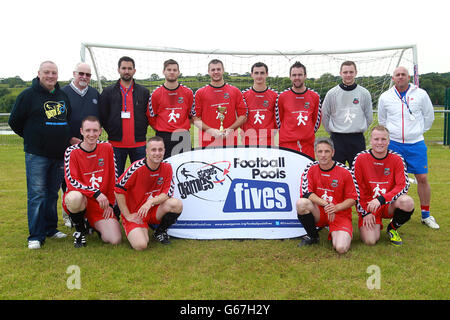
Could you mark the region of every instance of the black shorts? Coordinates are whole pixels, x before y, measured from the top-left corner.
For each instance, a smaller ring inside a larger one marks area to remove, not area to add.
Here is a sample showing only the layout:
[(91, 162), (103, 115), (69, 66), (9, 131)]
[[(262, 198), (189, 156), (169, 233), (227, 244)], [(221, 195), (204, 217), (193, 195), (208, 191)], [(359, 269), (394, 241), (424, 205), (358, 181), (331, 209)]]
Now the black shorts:
[[(182, 131), (174, 133), (170, 132), (156, 131), (156, 135), (164, 139), (165, 149), (164, 160), (171, 156), (173, 150), (177, 154), (186, 151), (191, 150), (191, 137), (189, 131)], [(177, 146), (177, 148), (174, 147)]]
[(353, 161), (356, 155), (360, 152), (366, 149), (365, 138), (363, 133), (331, 133), (331, 138), (334, 144), (335, 150), (335, 154), (333, 159), (343, 164), (347, 162), (349, 167), (352, 167)]

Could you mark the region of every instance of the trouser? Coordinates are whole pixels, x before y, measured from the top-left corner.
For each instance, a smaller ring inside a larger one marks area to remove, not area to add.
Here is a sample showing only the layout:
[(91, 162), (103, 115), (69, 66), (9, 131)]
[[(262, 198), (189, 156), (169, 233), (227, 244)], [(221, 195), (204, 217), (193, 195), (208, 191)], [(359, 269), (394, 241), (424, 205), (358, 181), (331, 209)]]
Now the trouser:
[(28, 240), (38, 240), (43, 243), (46, 237), (54, 235), (57, 231), (57, 220), (58, 222), (57, 209), (58, 194), (64, 175), (64, 169), (63, 160), (53, 159), (28, 153), (25, 153), (26, 176), (27, 182), (27, 209), (29, 233)]

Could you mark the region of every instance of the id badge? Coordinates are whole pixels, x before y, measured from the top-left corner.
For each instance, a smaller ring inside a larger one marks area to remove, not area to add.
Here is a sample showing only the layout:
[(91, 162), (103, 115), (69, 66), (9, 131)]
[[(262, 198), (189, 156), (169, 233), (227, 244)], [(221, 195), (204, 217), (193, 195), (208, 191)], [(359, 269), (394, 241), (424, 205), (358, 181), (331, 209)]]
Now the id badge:
[(121, 114), (121, 118), (124, 119), (130, 119), (130, 112), (124, 111), (122, 111)]

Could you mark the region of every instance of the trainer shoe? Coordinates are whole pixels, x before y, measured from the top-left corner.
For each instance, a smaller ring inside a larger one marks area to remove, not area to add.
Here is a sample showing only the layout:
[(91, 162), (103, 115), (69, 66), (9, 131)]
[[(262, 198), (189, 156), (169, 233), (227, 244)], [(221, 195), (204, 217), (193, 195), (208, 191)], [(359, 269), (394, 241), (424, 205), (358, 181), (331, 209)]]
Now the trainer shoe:
[(318, 244), (319, 242), (319, 238), (312, 238), (307, 235), (304, 235), (298, 245), (299, 247), (312, 245), (314, 244)]
[(164, 244), (166, 245), (171, 243), (169, 239), (169, 237), (167, 233), (165, 232), (155, 232), (153, 235), (154, 239), (155, 239), (162, 244)]
[(41, 244), (39, 240), (29, 240), (28, 243), (28, 248), (31, 249), (39, 249), (41, 248)]
[(72, 220), (71, 222), (70, 218), (66, 218), (68, 219), (64, 219), (64, 225), (67, 227), (71, 228), (73, 227)]
[(59, 239), (67, 237), (67, 234), (64, 233), (60, 231), (57, 231), (55, 234), (50, 237), (50, 238), (55, 239)]
[(398, 246), (402, 245), (402, 240), (397, 231), (393, 229), (391, 229), (387, 231), (387, 233), (389, 237), (390, 241), (393, 245)]
[(435, 218), (434, 217), (430, 215), (429, 217), (425, 219), (421, 219), (422, 224), (426, 225), (427, 226), (432, 229), (439, 229), (440, 227), (436, 222)]
[(74, 246), (75, 248), (79, 248), (83, 246), (86, 246), (86, 240), (85, 235), (84, 235), (80, 232), (76, 232), (73, 234), (74, 238)]

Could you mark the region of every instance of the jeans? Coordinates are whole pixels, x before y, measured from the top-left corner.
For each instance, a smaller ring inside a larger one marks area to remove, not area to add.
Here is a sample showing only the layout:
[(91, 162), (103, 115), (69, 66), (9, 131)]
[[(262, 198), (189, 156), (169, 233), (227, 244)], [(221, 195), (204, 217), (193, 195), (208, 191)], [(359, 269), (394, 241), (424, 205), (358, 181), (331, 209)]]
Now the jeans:
[(46, 237), (52, 237), (57, 231), (57, 220), (58, 222), (57, 210), (58, 192), (61, 186), (62, 181), (64, 177), (64, 165), (63, 160), (53, 159), (28, 153), (25, 153), (26, 176), (27, 182), (27, 209), (29, 233), (28, 240), (38, 240), (43, 243)]
[(131, 163), (144, 158), (146, 157), (146, 149), (145, 145), (140, 147), (132, 148), (123, 148), (113, 147), (116, 165), (116, 168), (118, 177), (120, 177), (125, 170), (125, 166), (127, 158), (128, 154), (129, 155)]

